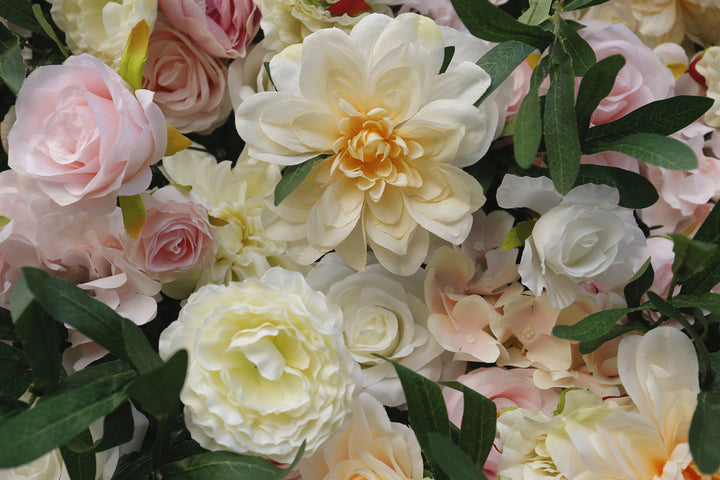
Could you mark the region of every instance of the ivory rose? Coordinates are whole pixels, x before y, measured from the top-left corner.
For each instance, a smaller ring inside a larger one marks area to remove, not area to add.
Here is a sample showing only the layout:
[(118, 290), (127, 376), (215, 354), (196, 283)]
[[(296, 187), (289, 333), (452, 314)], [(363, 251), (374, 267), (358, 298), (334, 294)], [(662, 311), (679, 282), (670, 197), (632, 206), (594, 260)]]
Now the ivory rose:
[(162, 358), (167, 359), (180, 348), (188, 350), (188, 372), (180, 397), (185, 407), (185, 423), (194, 440), (208, 450), (226, 450), (269, 457), (279, 462), (291, 462), (304, 440), (306, 454), (310, 455), (347, 424), (352, 413), (358, 370), (342, 341), (342, 313), (321, 294), (311, 289), (300, 274), (275, 267), (260, 278), (227, 285), (205, 285), (191, 295), (176, 320), (160, 336), (159, 351)]
[(85, 54), (68, 58), (62, 65), (51, 65), (39, 67), (28, 76), (18, 96), (16, 106), (17, 119), (8, 135), (10, 168), (35, 179), (42, 190), (60, 205), (80, 204), (94, 211), (112, 211), (118, 195), (132, 195), (142, 192), (149, 186), (152, 176), (149, 166), (160, 160), (166, 148), (167, 134), (165, 119), (160, 109), (153, 102), (153, 92), (141, 89), (133, 93), (117, 73), (94, 57)]
[(349, 34), (337, 29), (323, 29), (307, 37), (303, 44), (290, 47), (271, 59), (269, 69), (278, 91), (256, 93), (235, 109), (237, 130), (248, 143), (250, 157), (283, 165), (295, 165), (321, 155), (308, 177), (277, 208), (269, 200), (263, 220), (271, 237), (288, 241), (288, 250), (299, 263), (309, 264), (333, 248), (352, 268), (363, 269), (366, 263), (366, 244), (371, 247), (380, 264), (395, 274), (410, 275), (418, 269), (427, 252), (431, 233), (457, 245), (469, 234), (473, 213), (485, 200), (480, 184), (460, 168), (476, 162), (487, 151), (498, 126), (499, 108), (472, 105), (489, 86), (490, 76), (473, 62), (452, 63), (444, 74), (438, 75), (444, 55), (443, 32), (432, 20), (415, 14), (403, 14), (394, 19), (374, 13), (362, 19)]
[(115, 69), (119, 69), (120, 61), (132, 28), (141, 21), (146, 21), (151, 31), (155, 23), (157, 12), (157, 0), (52, 0), (51, 14), (58, 27), (64, 32), (67, 45), (74, 54), (88, 53), (97, 57)]
[(155, 92), (155, 101), (166, 117), (166, 121), (183, 133), (197, 132), (208, 133), (218, 126), (225, 122), (232, 108), (227, 85), (227, 68), (221, 60), (212, 57), (192, 43), (188, 37), (176, 30), (161, 16), (158, 21), (150, 37), (148, 57), (144, 67), (142, 84), (144, 88)]
[(185, 193), (173, 186), (166, 186), (150, 194), (141, 194), (141, 199), (145, 208), (145, 221), (137, 240), (128, 235), (123, 236), (127, 258), (139, 269), (145, 272), (152, 278), (161, 282), (171, 282), (190, 270), (206, 268), (212, 263), (217, 249), (216, 230), (209, 222), (206, 204), (198, 197), (190, 192)]
[(586, 279), (613, 285), (621, 284), (632, 277), (634, 267), (645, 251), (645, 239), (633, 216), (632, 210), (618, 206), (619, 195), (617, 189), (604, 185), (585, 184), (575, 187), (564, 198), (555, 191), (550, 179), (544, 177), (534, 178), (505, 175), (497, 194), (498, 204), (503, 208), (528, 207), (541, 214), (525, 244), (519, 267), (522, 283), (538, 296), (546, 289), (552, 308), (562, 308), (571, 304), (579, 294), (578, 284)]
[(236, 58), (245, 56), (247, 47), (253, 39), (260, 26), (260, 11), (253, 0), (158, 0), (158, 5), (167, 19), (173, 27), (190, 38), (207, 53), (211, 56), (222, 58)]

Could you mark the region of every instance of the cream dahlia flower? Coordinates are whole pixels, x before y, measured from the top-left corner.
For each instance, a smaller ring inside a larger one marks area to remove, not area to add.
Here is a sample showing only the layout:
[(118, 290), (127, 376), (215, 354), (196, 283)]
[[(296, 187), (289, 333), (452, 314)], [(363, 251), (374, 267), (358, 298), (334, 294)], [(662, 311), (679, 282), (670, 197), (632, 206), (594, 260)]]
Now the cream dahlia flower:
[(440, 74), (446, 44), (441, 29), (429, 18), (407, 13), (394, 19), (379, 14), (365, 16), (349, 34), (337, 29), (325, 29), (308, 36), (303, 43), (289, 47), (269, 61), (270, 73), (277, 91), (256, 93), (236, 108), (236, 128), (248, 144), (250, 157), (282, 165), (296, 165), (319, 155), (324, 156), (298, 188), (276, 208), (268, 201), (263, 220), (271, 237), (287, 241), (290, 254), (302, 264), (309, 264), (333, 248), (353, 268), (363, 270), (369, 245), (380, 263), (395, 274), (409, 275), (415, 272), (426, 256), (431, 233), (454, 244), (460, 244), (470, 232), (473, 213), (485, 200), (481, 186), (460, 168), (475, 163), (487, 151), (498, 127), (498, 108), (472, 105), (489, 87), (491, 77), (473, 61), (461, 61), (456, 57), (445, 73)]

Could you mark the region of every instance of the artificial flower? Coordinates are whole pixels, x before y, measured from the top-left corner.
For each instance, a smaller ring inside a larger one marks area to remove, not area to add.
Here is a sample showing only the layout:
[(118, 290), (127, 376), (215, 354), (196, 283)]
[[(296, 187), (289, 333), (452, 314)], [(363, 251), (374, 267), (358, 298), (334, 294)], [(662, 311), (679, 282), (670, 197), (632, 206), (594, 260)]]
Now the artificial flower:
[(695, 68), (699, 74), (703, 77), (707, 86), (706, 96), (712, 98), (715, 102), (711, 108), (705, 113), (703, 118), (706, 124), (712, 127), (720, 127), (720, 46), (711, 46), (704, 51), (701, 58), (696, 62)]
[(306, 454), (310, 455), (347, 424), (352, 414), (358, 369), (342, 341), (342, 311), (328, 302), (324, 295), (311, 289), (300, 274), (276, 267), (269, 270), (259, 279), (249, 279), (239, 283), (203, 286), (189, 297), (177, 320), (161, 333), (159, 344), (160, 356), (166, 360), (179, 349), (187, 349), (189, 358), (187, 376), (180, 397), (184, 405), (185, 423), (194, 440), (208, 450), (226, 450), (269, 457), (279, 462), (291, 462), (304, 440)]

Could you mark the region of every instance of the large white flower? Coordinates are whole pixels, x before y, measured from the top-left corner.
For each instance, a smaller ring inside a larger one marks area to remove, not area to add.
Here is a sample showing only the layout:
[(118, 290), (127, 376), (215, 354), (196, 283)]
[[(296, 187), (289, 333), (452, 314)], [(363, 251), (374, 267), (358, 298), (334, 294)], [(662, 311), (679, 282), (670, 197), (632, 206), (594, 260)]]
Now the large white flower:
[(527, 207), (541, 214), (525, 244), (519, 267), (522, 283), (538, 296), (546, 289), (553, 308), (563, 308), (571, 304), (579, 295), (579, 283), (586, 280), (592, 280), (613, 285), (621, 284), (632, 277), (634, 267), (645, 253), (645, 239), (633, 216), (632, 210), (618, 206), (619, 196), (617, 189), (604, 185), (585, 184), (575, 187), (564, 197), (556, 192), (550, 179), (543, 177), (535, 178), (506, 175), (497, 193), (498, 204), (503, 208)]
[(270, 457), (280, 462), (290, 462), (303, 442), (307, 440), (306, 453), (312, 454), (331, 436), (344, 427), (352, 414), (358, 369), (342, 341), (342, 313), (328, 302), (324, 295), (311, 289), (300, 274), (276, 267), (267, 271), (262, 278), (227, 285), (206, 285), (190, 296), (175, 322), (162, 332), (159, 343), (159, 354), (166, 359), (179, 349), (187, 349), (189, 358), (187, 377), (181, 393), (187, 427), (193, 438), (203, 447), (212, 450), (228, 450)]
[(277, 92), (260, 92), (247, 99), (236, 109), (236, 125), (253, 158), (283, 165), (295, 165), (324, 154), (303, 183), (276, 208), (269, 204), (265, 223), (271, 236), (288, 241), (288, 250), (300, 263), (309, 264), (333, 248), (353, 268), (364, 269), (368, 244), (381, 264), (394, 273), (408, 275), (415, 272), (427, 253), (430, 232), (452, 243), (460, 244), (471, 230), (472, 213), (485, 202), (481, 186), (460, 168), (475, 163), (488, 149), (498, 127), (498, 109), (476, 108), (473, 104), (490, 85), (490, 76), (473, 62), (484, 52), (476, 51), (473, 61), (455, 61), (440, 75), (446, 45), (441, 29), (430, 19), (414, 14), (403, 14), (394, 19), (376, 13), (363, 18), (349, 34), (337, 29), (325, 29), (308, 36), (302, 44), (288, 47), (270, 61), (270, 72)]

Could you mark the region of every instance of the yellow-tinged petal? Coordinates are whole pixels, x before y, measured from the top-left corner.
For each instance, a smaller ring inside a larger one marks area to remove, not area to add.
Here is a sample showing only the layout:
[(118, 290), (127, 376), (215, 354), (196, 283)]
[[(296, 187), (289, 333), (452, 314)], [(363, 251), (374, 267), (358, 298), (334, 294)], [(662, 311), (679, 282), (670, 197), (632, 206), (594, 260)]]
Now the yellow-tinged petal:
[(183, 150), (187, 148), (192, 145), (192, 141), (188, 138), (183, 135), (174, 127), (170, 125), (167, 125), (167, 136), (168, 138), (166, 150), (164, 156), (170, 156)]
[(667, 62), (666, 65), (672, 72), (674, 77), (676, 80), (681, 76), (688, 70), (688, 66), (683, 63), (679, 62)]
[(144, 203), (139, 194), (138, 195), (126, 196), (119, 196), (119, 202), (122, 213), (124, 226), (126, 231), (131, 238), (137, 239), (142, 231), (145, 223), (146, 215)]
[(133, 90), (141, 89), (143, 72), (148, 53), (149, 36), (150, 34), (149, 27), (146, 21), (142, 20), (135, 25), (131, 32), (124, 50), (120, 65), (120, 74), (123, 79), (129, 83)]

